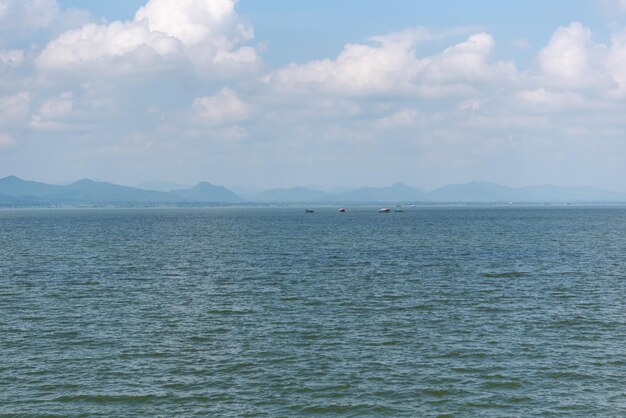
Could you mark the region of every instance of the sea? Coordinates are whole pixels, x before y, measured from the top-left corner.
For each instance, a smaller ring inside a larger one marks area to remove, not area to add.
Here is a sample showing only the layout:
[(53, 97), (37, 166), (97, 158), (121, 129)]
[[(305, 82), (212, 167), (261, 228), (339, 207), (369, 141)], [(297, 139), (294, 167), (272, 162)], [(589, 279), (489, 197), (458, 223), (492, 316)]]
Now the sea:
[(0, 417), (289, 417), (312, 416), (365, 417), (626, 417), (626, 208), (622, 206), (510, 206), (405, 207), (402, 212), (378, 213), (375, 207), (349, 207), (344, 215), (334, 207), (319, 207), (307, 215), (302, 207), (269, 207), (81, 209), (0, 209)]

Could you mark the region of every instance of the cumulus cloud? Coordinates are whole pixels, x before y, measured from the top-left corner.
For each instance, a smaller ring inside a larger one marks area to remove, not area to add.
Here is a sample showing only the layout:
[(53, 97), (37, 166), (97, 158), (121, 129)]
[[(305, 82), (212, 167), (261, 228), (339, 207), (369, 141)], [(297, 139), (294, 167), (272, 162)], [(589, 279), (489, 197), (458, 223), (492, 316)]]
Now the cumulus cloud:
[(106, 25), (89, 24), (77, 29), (64, 33), (49, 43), (37, 59), (38, 67), (45, 71), (69, 72), (86, 69), (103, 73), (123, 73), (152, 71), (182, 63), (192, 63), (204, 73), (226, 75), (235, 72), (248, 72), (256, 68), (260, 60), (254, 48), (241, 44), (253, 38), (253, 29), (238, 16), (235, 10), (235, 0), (151, 0), (139, 10), (132, 21), (116, 21)]
[(134, 21), (145, 23), (151, 32), (161, 32), (179, 40), (184, 46), (191, 46), (203, 43), (212, 43), (220, 49), (232, 49), (238, 42), (252, 39), (254, 35), (252, 27), (244, 24), (238, 20), (235, 10), (235, 2), (231, 0), (150, 0), (147, 5), (138, 10)]
[(341, 95), (372, 95), (397, 94), (404, 95), (418, 94), (426, 96), (466, 95), (472, 92), (472, 83), (487, 81), (491, 82), (515, 78), (516, 70), (513, 64), (498, 61), (490, 62), (490, 57), (495, 43), (491, 35), (484, 33), (474, 34), (465, 41), (448, 48), (438, 54), (422, 57), (416, 56), (416, 47), (421, 42), (432, 39), (437, 35), (424, 29), (419, 28), (385, 36), (371, 37), (372, 44), (347, 44), (336, 59), (317, 60), (303, 64), (292, 64), (271, 74), (265, 81), (271, 83), (282, 91), (297, 92), (306, 89), (316, 89)]
[(411, 87), (411, 83), (421, 65), (415, 56), (415, 46), (420, 41), (433, 38), (433, 34), (424, 28), (419, 28), (385, 36), (371, 37), (371, 44), (347, 44), (337, 58), (312, 61), (304, 64), (292, 64), (276, 71), (265, 81), (270, 81), (283, 91), (297, 91), (308, 88), (318, 89), (353, 95), (370, 94), (382, 94), (402, 91)]
[[(536, 62), (521, 70), (498, 55), (498, 44), (491, 34), (467, 28), (444, 32), (419, 27), (346, 44), (338, 54), (263, 70), (257, 48), (251, 47), (254, 29), (236, 13), (236, 0), (147, 0), (131, 20), (82, 24), (53, 36), (51, 28), (64, 12), (51, 0), (0, 0), (0, 26), (18, 11), (29, 12), (22, 4), (32, 4), (35, 12), (28, 25), (37, 31), (29, 49), (19, 50), (26, 42), (2, 44), (0, 59), (0, 128), (5, 149), (17, 142), (16, 153), (4, 153), (1, 166), (31, 165), (32, 155), (45, 155), (38, 146), (82, 159), (77, 170), (100, 165), (106, 175), (112, 165), (120, 166), (119, 176), (157, 172), (177, 161), (175, 175), (182, 171), (194, 176), (211, 166), (228, 181), (249, 182), (239, 168), (242, 163), (259, 173), (258, 181), (310, 182), (306, 170), (324, 181), (369, 182), (444, 177), (455, 170), (460, 177), (473, 167), (485, 174), (493, 164), (524, 171), (521, 154), (526, 153), (528, 163), (559, 152), (566, 155), (575, 145), (602, 140), (617, 145), (605, 155), (626, 156), (622, 140), (626, 90), (626, 30), (617, 29), (609, 41), (595, 42), (592, 30), (577, 22), (556, 29), (536, 56)], [(525, 48), (528, 57), (535, 46), (521, 39), (504, 44), (508, 48)], [(285, 180), (284, 172), (291, 170), (301, 178)], [(235, 77), (224, 83), (218, 80), (223, 77)]]
[(460, 43), (448, 48), (438, 55), (428, 57), (423, 60), (424, 65), (423, 76), (426, 81), (445, 82), (486, 81), (501, 78), (505, 79), (514, 77), (516, 71), (513, 64), (499, 61), (494, 63), (489, 62), (488, 58), (492, 53), (495, 43), (493, 37), (486, 33), (479, 33), (469, 37), (467, 41)]
[(549, 82), (560, 87), (573, 88), (608, 87), (612, 81), (607, 75), (603, 65), (606, 61), (607, 53), (607, 46), (592, 42), (592, 31), (578, 22), (574, 22), (566, 27), (560, 27), (555, 31), (547, 45), (539, 52), (538, 61), (543, 73), (549, 77)]
[(594, 42), (591, 29), (578, 22), (574, 22), (566, 27), (561, 27), (556, 30), (545, 48), (539, 52), (538, 59), (544, 79), (541, 86), (547, 90), (576, 90), (582, 92), (587, 96), (605, 98), (621, 98), (626, 96), (626, 29), (621, 29), (614, 33), (609, 44)]
[(246, 119), (249, 115), (249, 106), (238, 97), (235, 91), (229, 88), (224, 88), (214, 95), (200, 98), (196, 98), (193, 103), (193, 109), (198, 119), (204, 123), (211, 125), (217, 125), (240, 122)]

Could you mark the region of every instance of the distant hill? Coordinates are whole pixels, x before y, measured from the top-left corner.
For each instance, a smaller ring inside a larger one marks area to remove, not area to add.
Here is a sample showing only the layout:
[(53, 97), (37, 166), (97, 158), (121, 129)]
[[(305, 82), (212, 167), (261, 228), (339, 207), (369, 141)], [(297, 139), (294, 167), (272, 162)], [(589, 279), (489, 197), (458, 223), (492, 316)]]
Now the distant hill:
[(232, 203), (241, 202), (241, 198), (230, 190), (222, 186), (218, 186), (205, 182), (201, 182), (189, 189), (175, 190), (171, 191), (172, 194), (182, 197), (186, 199), (198, 202), (227, 203)]
[(23, 180), (14, 176), (10, 176), (0, 179), (0, 204), (9, 205), (39, 205), (62, 204), (115, 204), (119, 203), (128, 204), (180, 204), (197, 202), (202, 203), (232, 203), (242, 201), (239, 197), (231, 191), (221, 186), (215, 186), (206, 182), (202, 182), (192, 188), (176, 190), (172, 192), (166, 192), (151, 190), (147, 190), (104, 182), (85, 179), (66, 185), (52, 185), (44, 183)]
[(64, 186), (52, 185), (40, 182), (23, 180), (15, 176), (10, 176), (0, 179), (0, 195), (22, 198), (39, 198), (54, 195), (62, 191)]
[(88, 179), (84, 179), (63, 187), (61, 191), (54, 196), (56, 200), (71, 202), (82, 202), (113, 203), (117, 202), (124, 203), (155, 203), (182, 202), (187, 200), (178, 196), (163, 192), (144, 190), (126, 186), (122, 186), (104, 182), (98, 182)]
[(68, 185), (54, 185), (38, 182), (23, 180), (14, 176), (10, 176), (0, 179), (0, 204), (21, 205), (79, 204), (128, 203), (179, 203), (187, 200), (178, 196), (156, 191), (149, 191), (103, 182), (98, 182), (86, 179), (75, 182)]
[(434, 202), (498, 202), (515, 200), (515, 190), (509, 187), (487, 182), (470, 182), (463, 184), (450, 184), (431, 191), (427, 195), (428, 200)]
[[(429, 202), (436, 203), (473, 202), (477, 203), (498, 202), (527, 202), (531, 203), (546, 202), (603, 202), (607, 203), (626, 202), (626, 194), (592, 187), (562, 187), (547, 185), (516, 188), (485, 182), (470, 182), (462, 184), (452, 184), (427, 192), (399, 183), (386, 187), (365, 187), (341, 193), (331, 193), (304, 187), (296, 187), (288, 189), (271, 189), (259, 193), (247, 201), (282, 203), (370, 203)], [(56, 185), (24, 180), (14, 176), (10, 176), (0, 179), (0, 205), (9, 206), (39, 206), (63, 204), (182, 204), (215, 203), (235, 203), (242, 202), (241, 198), (229, 189), (206, 182), (200, 182), (194, 187), (167, 192), (123, 186), (105, 182), (85, 179), (66, 185)]]
[(437, 203), (472, 202), (476, 203), (503, 202), (626, 202), (626, 194), (589, 187), (532, 186), (520, 188), (515, 188), (487, 182), (469, 182), (461, 184), (451, 184), (426, 192), (401, 183), (396, 183), (387, 187), (363, 187), (343, 193), (329, 193), (309, 188), (297, 187), (286, 189), (272, 189), (259, 193), (253, 200), (268, 202), (288, 202), (313, 203), (317, 202), (334, 203), (348, 202), (355, 203), (365, 203), (428, 202)]

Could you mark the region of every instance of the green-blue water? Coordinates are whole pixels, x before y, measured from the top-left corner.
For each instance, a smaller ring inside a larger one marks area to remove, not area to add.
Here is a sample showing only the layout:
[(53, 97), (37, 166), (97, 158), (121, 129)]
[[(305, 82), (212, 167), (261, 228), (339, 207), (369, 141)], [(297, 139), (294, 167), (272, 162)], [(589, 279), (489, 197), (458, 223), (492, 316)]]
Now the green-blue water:
[(378, 214), (374, 208), (356, 208), (343, 215), (327, 207), (305, 215), (302, 209), (10, 210), (0, 211), (0, 415), (29, 416), (329, 416), (626, 416), (626, 208), (411, 208), (402, 213)]

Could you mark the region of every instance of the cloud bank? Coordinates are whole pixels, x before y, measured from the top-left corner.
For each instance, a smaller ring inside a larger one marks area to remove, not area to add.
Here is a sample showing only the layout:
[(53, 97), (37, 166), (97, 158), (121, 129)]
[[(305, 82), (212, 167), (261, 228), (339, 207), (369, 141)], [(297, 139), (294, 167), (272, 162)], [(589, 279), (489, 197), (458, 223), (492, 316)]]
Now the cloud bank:
[[(618, 179), (624, 176), (626, 88), (626, 29), (615, 25), (607, 42), (598, 41), (592, 28), (578, 21), (556, 28), (523, 67), (501, 53), (505, 48), (531, 49), (525, 39), (499, 40), (488, 31), (463, 28), (441, 30), (419, 25), (345, 44), (336, 55), (272, 67), (265, 63), (252, 23), (238, 13), (235, 0), (148, 0), (130, 20), (105, 22), (84, 11), (62, 9), (54, 0), (0, 0), (0, 22), (21, 21), (20, 35), (12, 37), (3, 29), (4, 42), (0, 43), (0, 162), (5, 173), (51, 180), (90, 176), (120, 182), (167, 179), (186, 183), (204, 179), (224, 184), (255, 184), (263, 186), (384, 184), (398, 180), (424, 187), (469, 180), (488, 180), (517, 185), (552, 182), (567, 185), (587, 184), (624, 189)], [(40, 45), (24, 47), (23, 36), (46, 37)]]
[(215, 0), (209, 1), (187, 0), (151, 0), (139, 9), (132, 21), (117, 21), (107, 24), (89, 24), (64, 33), (49, 43), (36, 60), (37, 66), (43, 71), (73, 72), (78, 73), (88, 71), (107, 74), (122, 75), (134, 72), (152, 71), (169, 67), (192, 64), (200, 71), (225, 75), (239, 71), (246, 72), (258, 65), (259, 57), (253, 47), (240, 45), (254, 37), (253, 27), (240, 20), (236, 14), (234, 0)]

